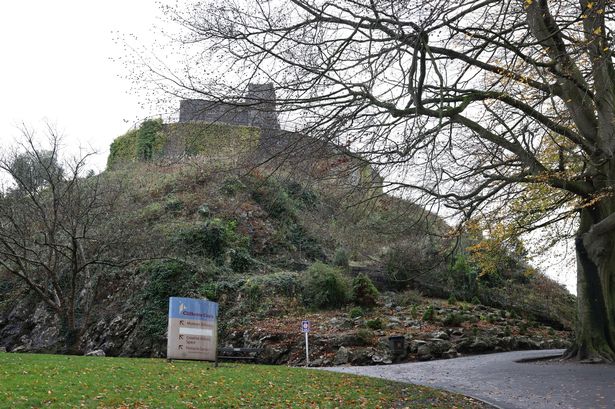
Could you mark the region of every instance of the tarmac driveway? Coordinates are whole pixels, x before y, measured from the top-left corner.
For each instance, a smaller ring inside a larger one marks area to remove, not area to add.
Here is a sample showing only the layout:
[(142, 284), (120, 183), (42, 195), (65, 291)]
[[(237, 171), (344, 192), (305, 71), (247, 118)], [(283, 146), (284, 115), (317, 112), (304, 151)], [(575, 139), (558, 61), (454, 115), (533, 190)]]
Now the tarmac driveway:
[(615, 409), (615, 365), (593, 364), (583, 364), (571, 362), (544, 361), (520, 363), (515, 361), (562, 354), (564, 350), (542, 350), (501, 353), (466, 357), (454, 359), (381, 366), (339, 367), (322, 368), (326, 370), (376, 377), (439, 388), (471, 396), (503, 409), (599, 409), (604, 408)]

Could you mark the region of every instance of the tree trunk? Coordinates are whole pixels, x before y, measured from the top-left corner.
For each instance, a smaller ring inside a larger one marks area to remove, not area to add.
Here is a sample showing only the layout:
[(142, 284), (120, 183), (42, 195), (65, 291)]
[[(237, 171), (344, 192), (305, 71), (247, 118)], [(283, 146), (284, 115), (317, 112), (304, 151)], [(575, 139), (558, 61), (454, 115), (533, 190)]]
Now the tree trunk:
[(64, 337), (64, 349), (63, 353), (69, 355), (81, 355), (81, 351), (79, 347), (80, 342), (81, 338), (81, 330), (76, 327), (74, 317), (69, 316), (69, 313), (66, 313), (61, 316), (61, 330)]
[(578, 315), (575, 344), (567, 351), (567, 357), (579, 359), (586, 362), (615, 362), (615, 323), (614, 319), (615, 311), (615, 242), (612, 231), (606, 234), (596, 235), (592, 234), (592, 227), (612, 213), (612, 208), (615, 202), (612, 198), (607, 198), (594, 207), (581, 210), (580, 225), (575, 242), (577, 262), (577, 285)]

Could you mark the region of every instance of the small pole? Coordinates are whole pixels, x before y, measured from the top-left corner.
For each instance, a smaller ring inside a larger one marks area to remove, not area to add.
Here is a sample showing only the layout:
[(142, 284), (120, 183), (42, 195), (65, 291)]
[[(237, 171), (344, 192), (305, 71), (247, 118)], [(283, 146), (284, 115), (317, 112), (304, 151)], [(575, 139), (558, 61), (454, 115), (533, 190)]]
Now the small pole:
[(308, 332), (305, 332), (305, 343), (306, 361), (306, 367), (310, 366), (309, 365), (309, 347), (308, 336)]

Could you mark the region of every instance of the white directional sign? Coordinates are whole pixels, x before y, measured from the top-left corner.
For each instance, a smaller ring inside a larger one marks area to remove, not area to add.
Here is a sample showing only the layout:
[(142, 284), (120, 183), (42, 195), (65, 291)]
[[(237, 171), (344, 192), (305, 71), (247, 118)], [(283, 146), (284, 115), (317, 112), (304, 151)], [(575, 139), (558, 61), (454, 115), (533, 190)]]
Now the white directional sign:
[(171, 297), (169, 301), (169, 319), (168, 330), (167, 359), (205, 360), (216, 361), (217, 337), (217, 326), (218, 304), (210, 301), (187, 298)]

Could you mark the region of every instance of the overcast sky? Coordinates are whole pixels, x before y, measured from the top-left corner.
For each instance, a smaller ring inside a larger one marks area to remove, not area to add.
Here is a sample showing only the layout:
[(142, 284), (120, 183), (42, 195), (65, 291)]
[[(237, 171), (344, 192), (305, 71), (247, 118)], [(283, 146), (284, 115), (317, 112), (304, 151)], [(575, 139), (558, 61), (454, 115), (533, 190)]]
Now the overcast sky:
[[(160, 24), (159, 2), (148, 0), (108, 0), (104, 2), (90, 2), (71, 0), (42, 1), (22, 0), (3, 3), (0, 15), (0, 42), (3, 59), (0, 69), (0, 141), (4, 148), (19, 135), (19, 126), (23, 123), (32, 128), (42, 129), (47, 121), (63, 134), (68, 147), (75, 149), (79, 146), (92, 147), (100, 153), (91, 165), (98, 170), (104, 169), (110, 143), (116, 138), (147, 117), (159, 114), (143, 107), (143, 96), (131, 93), (132, 84), (127, 78), (127, 70), (117, 59), (125, 55), (124, 47), (117, 39), (130, 34), (137, 36), (137, 43), (147, 45), (152, 43), (157, 31), (153, 27)], [(541, 267), (557, 280), (564, 283), (574, 292), (576, 288), (572, 266), (553, 262), (562, 255), (543, 258)]]
[(123, 47), (117, 43), (118, 34), (134, 34), (145, 42), (151, 42), (152, 28), (160, 15), (157, 3), (151, 0), (109, 0), (102, 2), (90, 2), (71, 0), (42, 1), (36, 0), (22, 0), (3, 3), (0, 14), (0, 41), (3, 62), (0, 66), (0, 141), (4, 147), (19, 134), (18, 126), (22, 123), (34, 128), (43, 128), (45, 121), (51, 122), (65, 137), (69, 146), (90, 145), (101, 153), (93, 165), (102, 170), (111, 142), (145, 117), (154, 114), (141, 109), (138, 95), (130, 94), (131, 85), (124, 67), (114, 59), (122, 56)]

